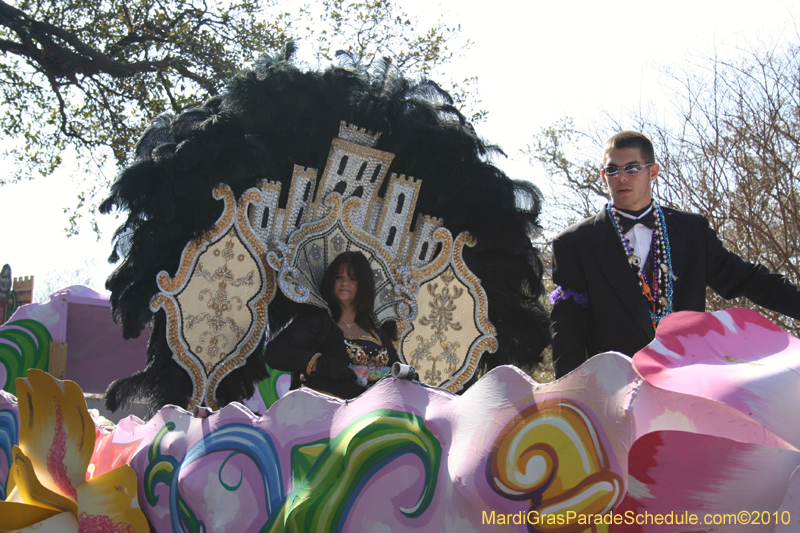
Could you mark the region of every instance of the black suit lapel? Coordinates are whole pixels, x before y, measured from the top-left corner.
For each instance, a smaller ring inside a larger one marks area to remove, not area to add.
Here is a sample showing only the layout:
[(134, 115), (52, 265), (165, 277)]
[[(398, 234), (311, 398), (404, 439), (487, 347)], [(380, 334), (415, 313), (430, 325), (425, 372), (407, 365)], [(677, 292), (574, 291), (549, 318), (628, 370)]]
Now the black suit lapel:
[(619, 298), (618, 304), (624, 308), (629, 314), (629, 319), (638, 325), (649, 338), (653, 338), (654, 332), (646, 300), (642, 293), (634, 272), (628, 261), (619, 239), (608, 217), (607, 211), (603, 210), (596, 216), (593, 240), (596, 264), (616, 294)]
[(685, 253), (685, 240), (680, 218), (673, 216), (673, 212), (664, 211), (665, 217), (667, 224), (667, 231), (672, 261), (673, 274), (675, 277), (673, 280), (673, 302), (677, 301), (681, 286), (681, 280), (685, 265), (686, 256)]

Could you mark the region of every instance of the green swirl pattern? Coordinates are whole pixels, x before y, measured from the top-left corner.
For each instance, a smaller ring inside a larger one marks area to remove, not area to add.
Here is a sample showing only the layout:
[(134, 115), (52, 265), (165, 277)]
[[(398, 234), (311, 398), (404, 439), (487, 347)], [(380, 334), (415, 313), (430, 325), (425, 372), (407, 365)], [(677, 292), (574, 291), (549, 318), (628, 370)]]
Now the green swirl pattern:
[[(156, 487), (161, 484), (171, 487), (175, 473), (179, 466), (179, 462), (176, 458), (161, 453), (160, 446), (165, 435), (176, 428), (174, 422), (167, 422), (157, 433), (148, 450), (148, 464), (143, 476), (145, 496), (149, 505), (155, 507), (160, 499), (155, 493)], [(189, 533), (200, 533), (202, 529), (199, 522), (194, 514), (178, 494), (178, 507), (181, 521)]]
[(267, 408), (271, 407), (279, 398), (277, 387), (277, 383), (279, 378), (284, 375), (290, 376), (291, 372), (279, 371), (267, 366), (270, 376), (267, 378), (257, 383), (257, 388)]
[[(342, 531), (349, 511), (363, 488), (372, 476), (391, 461), (407, 453), (415, 454), (421, 459), (425, 472), (425, 482), (422, 493), (414, 507), (399, 510), (409, 518), (419, 517), (427, 509), (434, 495), (441, 462), (442, 451), (440, 443), (425, 425), (421, 417), (409, 413), (386, 409), (372, 411), (356, 420), (325, 446), (325, 440), (294, 447), (292, 455), (294, 464), (301, 457), (316, 457), (303, 478), (303, 466), (295, 464), (295, 480), (300, 480), (271, 521), (270, 531), (300, 533)], [(313, 449), (322, 449), (318, 455)]]
[(52, 340), (50, 333), (43, 324), (31, 319), (21, 319), (4, 324), (0, 329), (0, 339), (7, 342), (0, 342), (0, 365), (4, 365), (6, 372), (6, 382), (2, 385), (4, 390), (16, 396), (15, 378), (26, 377), (28, 369), (37, 368), (47, 372), (49, 365), (50, 344)]

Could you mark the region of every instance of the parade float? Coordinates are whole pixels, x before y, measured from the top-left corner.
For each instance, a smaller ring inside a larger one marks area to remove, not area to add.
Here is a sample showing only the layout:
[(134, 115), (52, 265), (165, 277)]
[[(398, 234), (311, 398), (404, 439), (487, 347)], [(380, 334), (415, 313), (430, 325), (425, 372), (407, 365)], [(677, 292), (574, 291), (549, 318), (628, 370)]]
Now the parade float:
[(36, 370), (17, 380), (17, 397), (0, 392), (0, 479), (4, 479), (0, 524), (3, 530), (68, 531), (283, 531), (772, 531), (797, 532), (800, 509), (800, 436), (793, 411), (798, 402), (799, 341), (753, 311), (738, 309), (713, 313), (678, 312), (664, 320), (655, 342), (631, 358), (615, 353), (600, 354), (558, 382), (539, 384), (512, 366), (496, 367), (461, 395), (406, 380), (386, 378), (349, 403), (310, 391), (291, 391), (260, 415), (236, 402), (216, 411), (166, 406), (146, 423), (133, 415), (115, 424), (91, 416), (78, 386)]
[[(480, 139), (435, 83), (411, 83), (386, 67), (375, 75), (344, 67), (305, 73), (278, 56), (233, 79), (226, 93), (178, 116), (160, 116), (137, 144), (137, 161), (121, 173), (103, 209), (120, 208), (128, 214), (117, 234), (112, 259), (121, 263), (108, 282), (110, 300), (80, 287), (57, 293), (46, 303), (22, 307), (0, 331), (0, 531), (297, 531), (525, 531), (536, 532), (663, 531), (799, 531), (800, 521), (800, 434), (793, 411), (799, 400), (800, 341), (754, 312), (740, 309), (711, 313), (675, 312), (660, 323), (655, 341), (633, 357), (603, 353), (555, 383), (537, 383), (512, 364), (535, 360), (549, 341), (540, 259), (529, 238), (538, 214), (539, 198), (533, 186), (511, 180), (486, 160), (493, 148)], [(351, 401), (305, 388), (289, 391), (286, 374), (266, 369), (263, 347), (305, 306), (326, 307), (319, 290), (321, 273), (340, 252), (360, 250), (371, 263), (377, 289), (374, 309), (380, 323), (395, 328), (398, 358), (416, 370), (403, 379), (388, 374)], [(107, 386), (105, 405), (111, 412), (140, 407), (143, 413), (112, 422), (87, 408)], [(65, 382), (51, 376), (53, 343), (61, 343)]]

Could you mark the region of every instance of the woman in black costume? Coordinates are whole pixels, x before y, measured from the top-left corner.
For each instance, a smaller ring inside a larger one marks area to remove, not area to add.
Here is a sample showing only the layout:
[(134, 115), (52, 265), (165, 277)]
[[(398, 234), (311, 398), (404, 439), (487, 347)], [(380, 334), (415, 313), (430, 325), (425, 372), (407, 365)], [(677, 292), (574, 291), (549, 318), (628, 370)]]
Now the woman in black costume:
[(364, 386), (387, 374), (392, 364), (399, 361), (395, 348), (387, 334), (377, 325), (374, 316), (375, 285), (371, 267), (365, 256), (359, 252), (344, 252), (335, 258), (326, 270), (321, 287), (322, 296), (328, 304), (330, 312), (311, 306), (295, 318), (289, 326), (267, 344), (265, 355), (269, 367), (292, 372), (292, 390), (301, 385), (345, 399), (354, 398), (365, 390)]

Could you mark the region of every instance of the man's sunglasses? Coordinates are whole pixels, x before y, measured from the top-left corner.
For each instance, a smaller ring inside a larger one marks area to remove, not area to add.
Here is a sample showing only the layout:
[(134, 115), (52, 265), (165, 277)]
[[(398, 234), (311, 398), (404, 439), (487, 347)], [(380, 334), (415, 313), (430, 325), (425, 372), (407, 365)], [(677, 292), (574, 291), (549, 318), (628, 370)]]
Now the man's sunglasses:
[(622, 170), (628, 175), (632, 176), (637, 175), (645, 168), (655, 164), (656, 163), (649, 163), (644, 165), (636, 163), (632, 163), (622, 167), (612, 166), (608, 166), (603, 169), (604, 172), (607, 177), (616, 177), (619, 173), (620, 170)]

